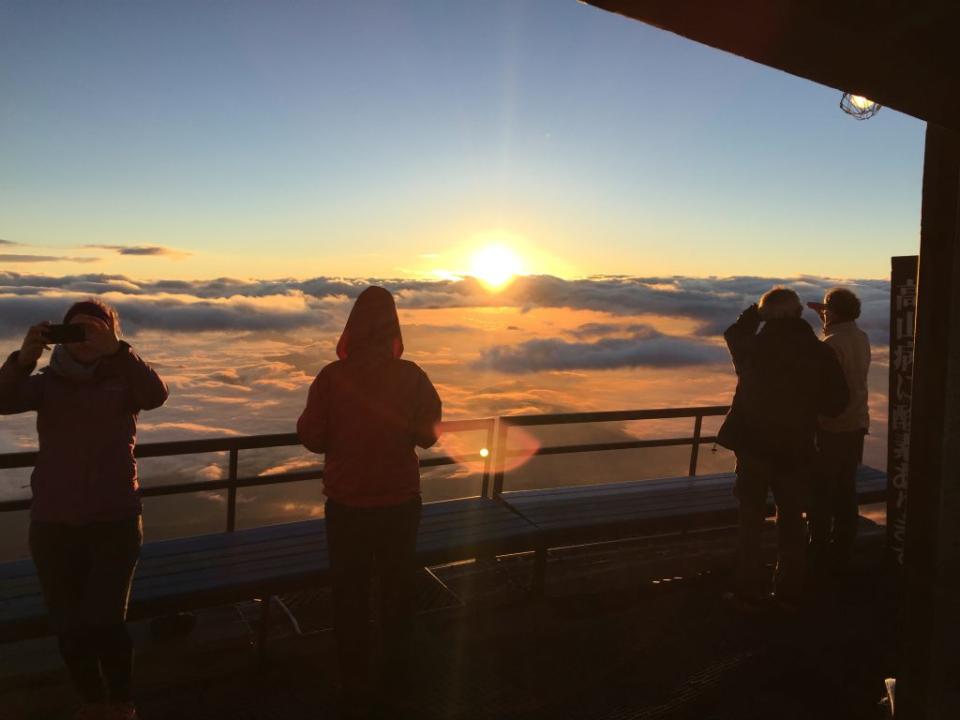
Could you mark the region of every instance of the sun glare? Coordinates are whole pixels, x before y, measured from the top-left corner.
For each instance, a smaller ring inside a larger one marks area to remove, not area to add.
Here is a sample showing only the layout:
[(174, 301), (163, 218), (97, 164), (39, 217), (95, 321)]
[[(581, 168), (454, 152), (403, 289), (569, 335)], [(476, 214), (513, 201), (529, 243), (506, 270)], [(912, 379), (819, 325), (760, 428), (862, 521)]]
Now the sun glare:
[(501, 245), (492, 245), (484, 248), (473, 255), (471, 262), (471, 274), (491, 290), (498, 290), (503, 288), (517, 275), (522, 272), (522, 264), (519, 257), (510, 249)]

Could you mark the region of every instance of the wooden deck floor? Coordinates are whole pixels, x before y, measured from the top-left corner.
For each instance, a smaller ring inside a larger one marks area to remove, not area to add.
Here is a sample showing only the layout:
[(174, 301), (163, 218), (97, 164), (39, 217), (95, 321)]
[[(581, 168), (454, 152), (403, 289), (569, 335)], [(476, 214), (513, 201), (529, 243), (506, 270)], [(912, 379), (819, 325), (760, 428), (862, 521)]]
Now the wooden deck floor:
[[(440, 609), (420, 615), (414, 669), (421, 682), (409, 692), (407, 716), (432, 720), (434, 718), (582, 718), (616, 720), (649, 718), (876, 718), (883, 677), (893, 670), (890, 634), (895, 612), (894, 595), (879, 568), (882, 535), (865, 527), (854, 573), (811, 597), (810, 605), (795, 618), (775, 614), (745, 617), (732, 612), (719, 598), (727, 587), (733, 537), (729, 533), (570, 549), (552, 554), (548, 573), (548, 599), (524, 602), (524, 585), (529, 577), (531, 558), (518, 557), (487, 566), (457, 565), (437, 573), (460, 600), (442, 592), (424, 593), (424, 605)], [(136, 630), (139, 650), (137, 679), (142, 717), (146, 720), (285, 720), (336, 718), (332, 634), (321, 631), (309, 637), (291, 635), (282, 618), (276, 619), (270, 664), (262, 673), (253, 668), (250, 638), (238, 612), (232, 606), (202, 616), (194, 636), (164, 644), (150, 643), (142, 626)], [(18, 644), (5, 647), (0, 661), (0, 720), (51, 720), (61, 717), (73, 698), (60, 670), (28, 672), (23, 660), (18, 660)], [(322, 595), (303, 604), (305, 630), (323, 628), (326, 609)], [(22, 644), (20, 655), (42, 654), (42, 647)]]

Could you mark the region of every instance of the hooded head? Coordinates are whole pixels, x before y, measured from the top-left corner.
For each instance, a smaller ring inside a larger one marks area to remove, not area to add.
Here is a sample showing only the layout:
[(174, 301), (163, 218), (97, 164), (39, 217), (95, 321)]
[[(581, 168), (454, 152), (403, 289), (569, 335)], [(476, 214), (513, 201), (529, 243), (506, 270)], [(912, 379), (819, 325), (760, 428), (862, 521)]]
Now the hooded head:
[(802, 304), (796, 292), (789, 288), (776, 286), (764, 294), (761, 298), (759, 304), (760, 317), (765, 321), (773, 321), (800, 318), (802, 314)]
[(371, 286), (362, 292), (355, 302), (336, 348), (337, 356), (342, 360), (362, 354), (384, 355), (395, 358), (401, 357), (404, 349), (397, 311), (394, 299), (390, 292), (383, 287)]

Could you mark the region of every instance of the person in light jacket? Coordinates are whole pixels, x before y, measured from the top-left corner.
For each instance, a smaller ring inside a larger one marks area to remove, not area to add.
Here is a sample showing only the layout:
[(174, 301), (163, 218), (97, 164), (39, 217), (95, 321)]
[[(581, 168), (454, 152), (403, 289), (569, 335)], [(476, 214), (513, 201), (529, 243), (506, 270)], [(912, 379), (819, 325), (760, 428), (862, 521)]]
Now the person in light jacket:
[(868, 377), (871, 354), (869, 338), (856, 324), (862, 310), (860, 300), (851, 290), (834, 287), (826, 292), (822, 303), (808, 303), (820, 316), (823, 323), (824, 343), (833, 350), (843, 370), (850, 392), (850, 401), (837, 417), (819, 417), (817, 434), (818, 458), (814, 478), (810, 518), (810, 558), (813, 571), (819, 573), (831, 567), (836, 571), (843, 571), (847, 566), (856, 536), (859, 513), (856, 489), (856, 472), (862, 459), (865, 436), (869, 430)]
[(134, 448), (138, 413), (164, 404), (169, 390), (154, 370), (118, 337), (120, 330), (118, 312), (104, 303), (94, 299), (71, 304), (62, 322), (84, 327), (85, 340), (54, 345), (48, 366), (34, 374), (35, 366), (49, 343), (49, 322), (30, 327), (19, 351), (13, 352), (0, 369), (0, 415), (36, 411), (39, 451), (31, 479), (32, 494), (29, 545), (63, 660), (83, 701), (76, 718), (129, 720), (137, 717), (131, 696), (133, 648), (125, 623), (130, 588), (142, 541), (142, 522)]
[(415, 363), (401, 359), (404, 349), (394, 297), (381, 286), (364, 289), (355, 302), (336, 348), (338, 359), (322, 368), (310, 388), (306, 406), (296, 425), (299, 438), (307, 449), (324, 455), (325, 518), (334, 597), (334, 618), (345, 712), (362, 715), (370, 695), (368, 622), (370, 581), (376, 568), (381, 584), (384, 645), (383, 681), (390, 686), (406, 671), (411, 623), (415, 608), (415, 549), (421, 511), (419, 461), (415, 447), (430, 448), (437, 440), (442, 402), (427, 375)]

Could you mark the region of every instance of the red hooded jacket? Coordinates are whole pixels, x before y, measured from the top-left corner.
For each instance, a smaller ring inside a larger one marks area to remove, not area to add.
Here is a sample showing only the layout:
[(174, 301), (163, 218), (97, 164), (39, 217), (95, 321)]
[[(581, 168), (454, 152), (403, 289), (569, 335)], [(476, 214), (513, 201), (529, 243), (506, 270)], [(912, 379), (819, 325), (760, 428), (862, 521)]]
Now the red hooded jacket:
[(356, 507), (377, 507), (399, 504), (420, 495), (419, 462), (415, 447), (429, 448), (437, 441), (437, 427), (441, 419), (441, 400), (426, 374), (414, 363), (400, 359), (404, 349), (396, 307), (392, 296), (386, 289), (374, 286), (367, 289), (357, 298), (337, 347), (338, 360), (324, 366), (311, 386), (306, 406), (297, 423), (297, 431), (302, 444), (313, 452), (325, 454), (324, 493), (335, 502)]

